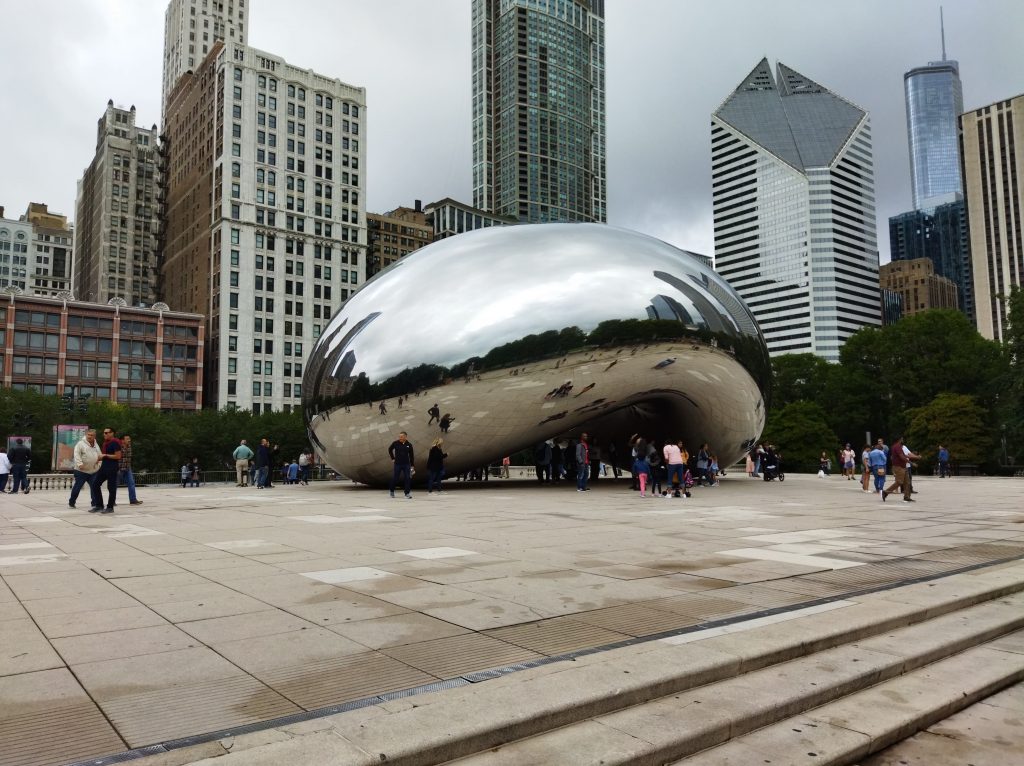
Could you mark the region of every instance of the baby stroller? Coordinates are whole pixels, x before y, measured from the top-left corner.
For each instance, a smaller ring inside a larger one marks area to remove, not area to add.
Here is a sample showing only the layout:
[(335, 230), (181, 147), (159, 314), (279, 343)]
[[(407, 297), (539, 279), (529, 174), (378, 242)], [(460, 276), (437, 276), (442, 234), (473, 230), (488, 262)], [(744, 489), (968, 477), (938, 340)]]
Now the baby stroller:
[(766, 459), (766, 463), (762, 468), (762, 474), (765, 482), (777, 479), (781, 482), (785, 480), (785, 475), (782, 469), (782, 460), (780, 456), (772, 455), (768, 455)]
[[(691, 497), (690, 489), (694, 486), (694, 481), (690, 470), (686, 468), (683, 473), (682, 485), (674, 482), (671, 488), (671, 496), (677, 498), (682, 496)], [(663, 494), (668, 495), (669, 493), (667, 488)]]

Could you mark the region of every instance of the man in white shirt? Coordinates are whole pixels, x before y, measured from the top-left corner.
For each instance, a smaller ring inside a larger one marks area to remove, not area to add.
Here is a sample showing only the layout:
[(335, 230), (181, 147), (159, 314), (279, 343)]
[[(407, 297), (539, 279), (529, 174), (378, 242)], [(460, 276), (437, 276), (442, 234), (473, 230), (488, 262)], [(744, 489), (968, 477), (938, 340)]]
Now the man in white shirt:
[(100, 446), (96, 441), (96, 430), (90, 429), (74, 448), (74, 482), (69, 500), (69, 507), (74, 508), (79, 494), (84, 484), (89, 486), (91, 497), (91, 504), (90, 512), (95, 512), (103, 510), (103, 502), (96, 479), (100, 466), (102, 452)]
[(4, 492), (11, 470), (11, 464), (6, 452), (6, 447), (0, 447), (0, 493)]

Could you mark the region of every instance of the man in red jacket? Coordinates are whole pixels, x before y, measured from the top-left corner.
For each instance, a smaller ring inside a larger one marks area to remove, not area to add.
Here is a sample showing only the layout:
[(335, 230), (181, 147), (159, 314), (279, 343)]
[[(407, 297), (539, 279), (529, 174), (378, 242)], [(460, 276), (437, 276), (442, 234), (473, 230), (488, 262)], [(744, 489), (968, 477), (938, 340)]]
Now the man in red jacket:
[(904, 493), (903, 502), (915, 502), (911, 496), (912, 492), (912, 486), (907, 473), (910, 461), (920, 459), (920, 455), (914, 453), (904, 448), (903, 437), (901, 436), (895, 439), (890, 452), (894, 476), (894, 484), (882, 491), (882, 498), (884, 502), (888, 495), (899, 489)]

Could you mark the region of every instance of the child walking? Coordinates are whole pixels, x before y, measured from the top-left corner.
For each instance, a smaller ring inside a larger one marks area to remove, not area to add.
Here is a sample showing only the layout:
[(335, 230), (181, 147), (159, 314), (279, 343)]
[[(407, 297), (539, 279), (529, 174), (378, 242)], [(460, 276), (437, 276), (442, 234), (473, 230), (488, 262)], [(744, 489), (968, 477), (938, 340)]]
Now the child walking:
[(638, 455), (633, 466), (633, 470), (638, 478), (641, 497), (645, 497), (645, 492), (646, 486), (650, 477), (650, 465), (645, 455)]

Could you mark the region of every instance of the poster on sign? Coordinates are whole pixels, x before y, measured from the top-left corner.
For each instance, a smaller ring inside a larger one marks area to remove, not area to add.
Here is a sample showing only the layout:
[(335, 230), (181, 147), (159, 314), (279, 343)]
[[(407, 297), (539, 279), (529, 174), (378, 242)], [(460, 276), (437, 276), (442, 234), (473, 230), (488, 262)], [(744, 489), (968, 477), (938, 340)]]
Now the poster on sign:
[(53, 436), (51, 462), (52, 470), (56, 472), (69, 472), (74, 470), (74, 447), (84, 436), (89, 427), (85, 425), (54, 425), (53, 430)]

